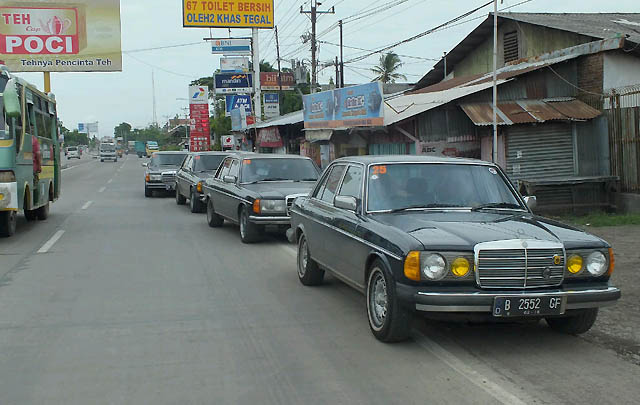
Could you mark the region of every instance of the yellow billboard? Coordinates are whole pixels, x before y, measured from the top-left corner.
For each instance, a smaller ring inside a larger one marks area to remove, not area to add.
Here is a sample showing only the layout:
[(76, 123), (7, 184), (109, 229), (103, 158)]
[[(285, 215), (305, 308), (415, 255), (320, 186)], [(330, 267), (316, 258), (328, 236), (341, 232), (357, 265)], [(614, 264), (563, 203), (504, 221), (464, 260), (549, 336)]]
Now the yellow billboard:
[(120, 12), (120, 0), (73, 0), (69, 2), (58, 0), (0, 0), (0, 63), (5, 65), (13, 72), (81, 72), (122, 71)]
[(214, 1), (202, 0), (183, 0), (183, 27), (214, 28), (257, 28), (266, 29), (274, 27), (274, 0), (218, 0)]

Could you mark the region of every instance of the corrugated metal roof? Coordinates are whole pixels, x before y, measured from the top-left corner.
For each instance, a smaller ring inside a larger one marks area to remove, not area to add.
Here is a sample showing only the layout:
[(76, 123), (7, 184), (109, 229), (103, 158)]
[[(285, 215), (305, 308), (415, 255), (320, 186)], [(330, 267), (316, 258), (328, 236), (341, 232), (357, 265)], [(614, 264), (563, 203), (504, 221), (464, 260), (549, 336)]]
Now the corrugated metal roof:
[(297, 111), (267, 120), (258, 123), (255, 127), (259, 129), (262, 128), (266, 128), (274, 126), (289, 125), (298, 123), (302, 123), (304, 120), (304, 110)]
[[(497, 107), (497, 119), (498, 125), (507, 125), (527, 123), (540, 123), (555, 120), (560, 120), (581, 121), (595, 118), (600, 115), (599, 111), (578, 100), (522, 100), (514, 102), (499, 103)], [(492, 125), (493, 121), (493, 107), (491, 103), (473, 103), (461, 105), (461, 107), (467, 115), (476, 125), (485, 126)]]

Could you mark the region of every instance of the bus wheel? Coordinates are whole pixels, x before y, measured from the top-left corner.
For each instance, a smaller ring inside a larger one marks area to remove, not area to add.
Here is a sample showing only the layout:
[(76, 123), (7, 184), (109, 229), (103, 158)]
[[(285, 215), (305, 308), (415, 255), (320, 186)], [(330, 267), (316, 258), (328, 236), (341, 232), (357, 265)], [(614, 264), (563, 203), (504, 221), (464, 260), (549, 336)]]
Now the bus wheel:
[(0, 236), (5, 237), (9, 237), (15, 234), (17, 221), (17, 211), (2, 211), (0, 214)]
[(47, 219), (49, 214), (49, 203), (46, 203), (46, 204), (36, 210), (37, 219), (42, 221)]

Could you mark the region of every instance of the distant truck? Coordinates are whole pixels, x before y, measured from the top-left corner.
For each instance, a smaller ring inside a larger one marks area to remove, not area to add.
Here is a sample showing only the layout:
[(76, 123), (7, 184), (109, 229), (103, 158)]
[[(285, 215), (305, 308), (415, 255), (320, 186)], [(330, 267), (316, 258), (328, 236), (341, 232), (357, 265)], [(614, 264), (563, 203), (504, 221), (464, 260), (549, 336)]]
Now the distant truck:
[(99, 153), (100, 161), (103, 162), (106, 160), (112, 160), (113, 162), (117, 162), (118, 158), (116, 150), (116, 144), (109, 142), (101, 142), (99, 149)]
[(146, 156), (146, 145), (144, 141), (135, 141), (134, 149), (139, 158), (141, 158), (144, 156)]

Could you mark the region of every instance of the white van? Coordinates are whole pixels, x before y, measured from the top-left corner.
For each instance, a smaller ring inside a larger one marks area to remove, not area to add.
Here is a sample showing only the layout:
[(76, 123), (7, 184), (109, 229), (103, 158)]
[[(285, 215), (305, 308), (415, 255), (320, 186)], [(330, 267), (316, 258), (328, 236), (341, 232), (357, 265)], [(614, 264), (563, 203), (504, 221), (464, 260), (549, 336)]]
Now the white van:
[(100, 146), (100, 161), (103, 162), (106, 160), (111, 160), (115, 162), (117, 162), (116, 146), (115, 143), (101, 143)]

